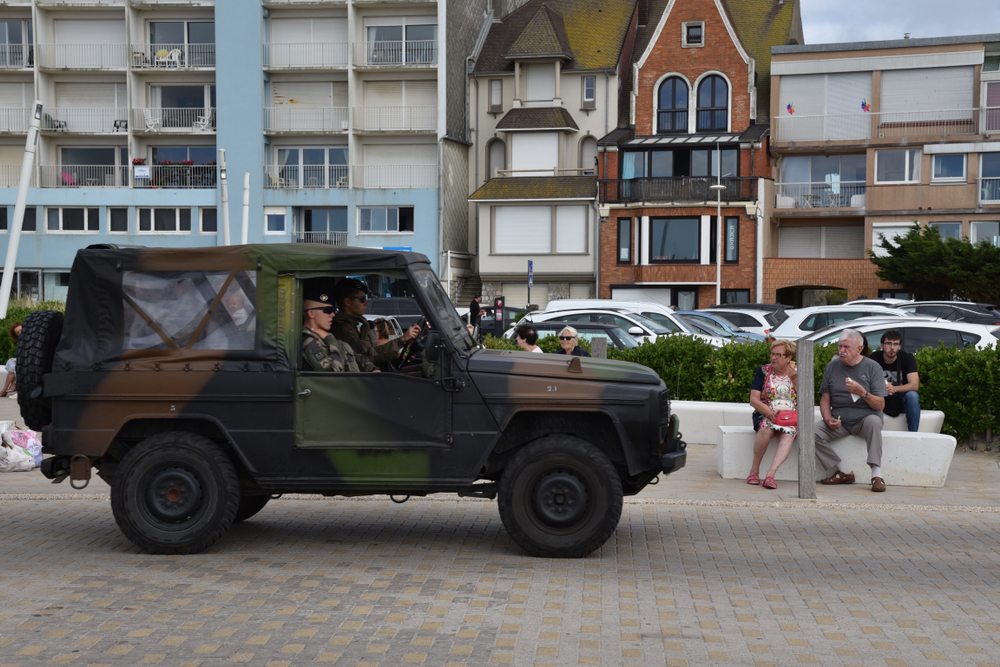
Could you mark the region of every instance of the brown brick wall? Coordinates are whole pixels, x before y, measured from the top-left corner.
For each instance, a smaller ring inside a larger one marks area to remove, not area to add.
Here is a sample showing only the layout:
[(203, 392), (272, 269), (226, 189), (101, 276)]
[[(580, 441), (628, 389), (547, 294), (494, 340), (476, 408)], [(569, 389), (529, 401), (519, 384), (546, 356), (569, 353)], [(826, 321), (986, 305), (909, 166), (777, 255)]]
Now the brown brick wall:
[(892, 284), (878, 279), (875, 275), (875, 266), (867, 259), (804, 259), (764, 258), (763, 302), (774, 303), (777, 289), (799, 286), (829, 287), (847, 290), (849, 299), (864, 297), (874, 298), (878, 296), (878, 290), (891, 288)]

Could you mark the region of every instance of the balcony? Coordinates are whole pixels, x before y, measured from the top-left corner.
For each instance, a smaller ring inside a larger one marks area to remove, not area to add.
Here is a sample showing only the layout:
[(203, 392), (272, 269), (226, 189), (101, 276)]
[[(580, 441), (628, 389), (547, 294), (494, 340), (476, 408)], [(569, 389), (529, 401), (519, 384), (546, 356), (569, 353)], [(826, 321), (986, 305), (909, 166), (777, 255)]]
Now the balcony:
[(133, 69), (152, 70), (160, 70), (211, 69), (215, 67), (216, 44), (132, 44), (131, 64)]
[(196, 189), (215, 188), (217, 183), (217, 167), (213, 165), (189, 165), (178, 164), (174, 165), (132, 166), (133, 188), (148, 189)]
[(982, 177), (980, 180), (980, 204), (1000, 204), (1000, 177)]
[(108, 187), (119, 188), (128, 187), (128, 167), (111, 165), (42, 165), (40, 168), (41, 188), (53, 188)]
[(349, 60), (349, 43), (264, 43), (264, 67), (270, 69), (313, 69), (346, 68)]
[[(670, 178), (640, 178), (624, 180), (614, 179), (599, 180), (599, 200), (603, 203), (685, 203), (712, 204), (717, 201), (717, 195), (709, 188), (717, 183), (717, 179), (708, 177), (674, 177)], [(725, 203), (753, 201), (757, 199), (756, 190), (757, 179), (749, 177), (723, 177), (720, 182), (726, 188), (722, 193), (721, 201)]]
[(773, 120), (775, 129), (775, 143), (844, 141), (865, 142), (884, 139), (893, 140), (904, 138), (962, 136), (976, 135), (1000, 130), (1000, 110), (992, 108), (888, 113), (879, 112), (856, 114), (779, 117)]
[(40, 130), (48, 132), (73, 133), (77, 134), (127, 132), (128, 127), (127, 116), (127, 110), (122, 108), (74, 108), (45, 108), (41, 122)]
[(34, 47), (29, 44), (0, 44), (0, 69), (24, 69), (33, 67)]
[(65, 8), (88, 7), (125, 7), (125, 0), (37, 0), (37, 6), (41, 8)]
[(31, 108), (23, 107), (21, 108), (14, 107), (10, 108), (0, 108), (0, 134), (25, 134), (29, 125)]
[(356, 131), (371, 132), (429, 131), (437, 131), (437, 106), (415, 107), (393, 107), (354, 107), (353, 112), (354, 127)]
[(112, 70), (125, 69), (127, 64), (127, 44), (37, 44), (38, 66), (44, 69)]
[(214, 133), (216, 129), (215, 108), (202, 108), (132, 108), (131, 113), (131, 122), (134, 133), (186, 134), (197, 133)]
[[(22, 166), (21, 164), (0, 164), (0, 188), (18, 188), (20, 181), (20, 177)], [(32, 170), (29, 187), (37, 187), (37, 182), (34, 170)]]
[(349, 187), (349, 165), (265, 165), (263, 181), (265, 188), (286, 190), (293, 189), (336, 189)]
[(806, 183), (775, 183), (776, 200), (774, 208), (781, 209), (840, 208), (865, 209), (866, 183), (862, 181), (825, 181)]
[(285, 105), (284, 106), (264, 108), (264, 131), (275, 133), (341, 133), (349, 130), (349, 109), (345, 107), (308, 107)]
[(387, 68), (403, 68), (436, 66), (438, 53), (437, 40), (421, 40), (419, 41), (393, 41), (359, 42), (354, 43), (354, 63), (356, 67)]
[(332, 231), (297, 231), (293, 232), (294, 243), (317, 243), (338, 246), (344, 246), (348, 245), (348, 232)]
[(430, 165), (355, 165), (352, 170), (353, 178), (352, 186), (356, 188), (385, 189), (436, 188), (438, 184), (438, 168), (436, 164)]

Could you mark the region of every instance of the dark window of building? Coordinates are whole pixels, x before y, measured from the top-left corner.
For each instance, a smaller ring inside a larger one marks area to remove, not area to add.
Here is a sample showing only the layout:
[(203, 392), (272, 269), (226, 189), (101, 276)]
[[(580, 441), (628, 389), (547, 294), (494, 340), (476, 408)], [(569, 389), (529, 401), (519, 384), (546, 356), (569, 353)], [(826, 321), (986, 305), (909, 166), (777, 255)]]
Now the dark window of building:
[(108, 208), (109, 228), (109, 232), (128, 233), (128, 208)]
[(620, 264), (631, 264), (631, 232), (632, 220), (629, 218), (618, 218), (618, 257), (617, 262)]
[(750, 303), (750, 289), (721, 289), (721, 299), (723, 304), (729, 304)]
[(697, 103), (697, 131), (726, 131), (728, 126), (728, 87), (722, 76), (712, 75), (705, 78), (699, 85)]
[(201, 229), (202, 233), (217, 233), (218, 229), (217, 220), (217, 208), (201, 208), (201, 214), (202, 218), (201, 225)]
[(686, 30), (686, 45), (700, 45), (703, 41), (703, 24), (699, 23), (697, 24), (689, 24), (685, 26)]
[(662, 83), (659, 92), (657, 133), (682, 132), (688, 132), (688, 88), (686, 82), (678, 77), (671, 77)]
[(4, 207), (0, 207), (0, 231), (5, 231), (8, 229), (7, 214), (7, 207), (3, 206)]
[(27, 232), (33, 232), (37, 231), (36, 214), (36, 207), (26, 207), (24, 213), (22, 227), (22, 231)]
[(700, 262), (700, 218), (650, 218), (650, 262)]

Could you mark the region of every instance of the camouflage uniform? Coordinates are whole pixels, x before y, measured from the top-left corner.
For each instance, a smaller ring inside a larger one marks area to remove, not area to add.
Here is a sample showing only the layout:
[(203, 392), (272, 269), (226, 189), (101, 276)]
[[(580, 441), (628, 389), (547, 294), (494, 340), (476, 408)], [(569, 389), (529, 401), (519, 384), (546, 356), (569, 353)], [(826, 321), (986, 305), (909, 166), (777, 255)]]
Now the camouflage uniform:
[(354, 316), (341, 312), (334, 317), (331, 328), (331, 333), (340, 341), (344, 342), (352, 349), (358, 359), (359, 365), (365, 370), (362, 358), (373, 367), (386, 365), (397, 357), (400, 348), (396, 339), (379, 346), (376, 332), (369, 321), (363, 317)]
[(302, 335), (302, 352), (305, 369), (309, 370), (335, 372), (360, 372), (357, 361), (350, 347), (337, 339), (331, 334), (327, 334), (324, 338), (309, 328), (303, 328)]

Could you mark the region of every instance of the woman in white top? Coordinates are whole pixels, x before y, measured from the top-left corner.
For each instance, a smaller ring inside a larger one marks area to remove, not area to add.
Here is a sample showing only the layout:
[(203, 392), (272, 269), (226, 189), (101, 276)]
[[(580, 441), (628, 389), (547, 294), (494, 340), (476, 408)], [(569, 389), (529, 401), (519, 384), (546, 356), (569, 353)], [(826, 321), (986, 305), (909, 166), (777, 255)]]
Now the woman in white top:
[(523, 350), (534, 353), (542, 353), (541, 347), (537, 346), (538, 334), (529, 324), (522, 324), (517, 327), (516, 331), (517, 343)]

